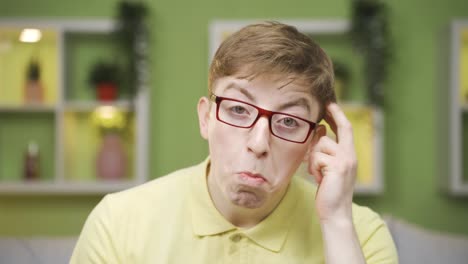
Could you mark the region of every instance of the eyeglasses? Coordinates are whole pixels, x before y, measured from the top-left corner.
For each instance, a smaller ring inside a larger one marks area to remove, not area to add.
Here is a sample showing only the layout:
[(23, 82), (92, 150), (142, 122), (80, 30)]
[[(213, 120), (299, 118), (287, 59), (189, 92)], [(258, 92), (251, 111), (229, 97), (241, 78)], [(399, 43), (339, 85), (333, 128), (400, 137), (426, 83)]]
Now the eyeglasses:
[(270, 111), (251, 104), (246, 102), (230, 98), (222, 97), (211, 94), (210, 99), (215, 102), (217, 106), (216, 111), (217, 120), (223, 123), (240, 128), (252, 128), (261, 116), (266, 116), (269, 121), (269, 126), (271, 134), (279, 138), (290, 142), (299, 143), (304, 143), (308, 138), (312, 131), (316, 127), (316, 123), (307, 120), (296, 116), (285, 113)]

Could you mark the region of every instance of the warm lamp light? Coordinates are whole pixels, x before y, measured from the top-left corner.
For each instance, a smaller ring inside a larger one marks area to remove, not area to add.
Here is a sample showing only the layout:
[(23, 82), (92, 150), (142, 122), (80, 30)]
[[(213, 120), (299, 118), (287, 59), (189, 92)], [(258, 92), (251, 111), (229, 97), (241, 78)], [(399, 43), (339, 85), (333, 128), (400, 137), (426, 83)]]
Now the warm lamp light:
[(37, 29), (23, 29), (20, 36), (20, 41), (22, 42), (33, 43), (37, 42), (41, 39), (42, 35), (41, 31)]
[(113, 106), (99, 106), (95, 111), (93, 115), (93, 119), (96, 124), (100, 127), (106, 129), (111, 129), (120, 130), (124, 128), (125, 126), (126, 121), (124, 115), (120, 110)]

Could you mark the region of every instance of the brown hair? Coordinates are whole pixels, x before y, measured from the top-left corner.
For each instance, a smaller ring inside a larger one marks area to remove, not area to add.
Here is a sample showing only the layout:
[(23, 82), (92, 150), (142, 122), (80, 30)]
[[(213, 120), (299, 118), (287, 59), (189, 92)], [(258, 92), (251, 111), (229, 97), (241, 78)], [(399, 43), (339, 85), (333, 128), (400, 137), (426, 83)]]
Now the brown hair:
[(213, 91), (214, 84), (217, 79), (227, 76), (234, 76), (251, 79), (264, 74), (279, 74), (300, 81), (311, 88), (311, 92), (320, 103), (319, 119), (323, 117), (325, 105), (336, 100), (333, 88), (334, 80), (333, 65), (328, 55), (309, 37), (299, 32), (295, 27), (275, 22), (249, 25), (226, 38), (216, 52), (210, 67), (208, 84), (210, 95)]

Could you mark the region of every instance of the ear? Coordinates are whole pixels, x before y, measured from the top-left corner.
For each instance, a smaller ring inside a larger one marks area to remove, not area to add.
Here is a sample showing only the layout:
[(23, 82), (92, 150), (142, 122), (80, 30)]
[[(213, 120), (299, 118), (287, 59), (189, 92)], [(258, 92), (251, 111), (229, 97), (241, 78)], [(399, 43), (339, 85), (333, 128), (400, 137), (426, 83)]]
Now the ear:
[(201, 136), (205, 139), (208, 139), (208, 126), (210, 115), (210, 103), (208, 99), (209, 98), (203, 97), (199, 99), (199, 101), (197, 107), (199, 123), (200, 132)]
[(313, 149), (313, 147), (317, 144), (321, 137), (326, 135), (326, 127), (323, 125), (318, 125), (313, 132), (311, 141), (309, 144), (307, 152), (304, 158), (304, 162), (308, 162), (309, 161), (310, 153)]
[(326, 130), (326, 126), (321, 124), (317, 126), (313, 135), (312, 142), (311, 146), (312, 145), (318, 144), (317, 143), (321, 137), (325, 136), (327, 132)]

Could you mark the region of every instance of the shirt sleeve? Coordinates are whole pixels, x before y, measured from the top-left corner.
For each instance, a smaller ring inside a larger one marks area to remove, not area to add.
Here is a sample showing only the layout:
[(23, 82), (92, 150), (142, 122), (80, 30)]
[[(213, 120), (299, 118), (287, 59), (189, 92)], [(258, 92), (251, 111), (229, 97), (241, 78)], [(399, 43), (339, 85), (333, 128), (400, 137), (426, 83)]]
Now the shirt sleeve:
[(394, 242), (387, 226), (379, 215), (368, 208), (359, 206), (357, 209), (361, 211), (361, 216), (355, 223), (361, 246), (367, 264), (398, 264), (398, 254)]
[(93, 210), (88, 217), (72, 254), (70, 261), (71, 264), (92, 263), (98, 264), (99, 263), (121, 263), (118, 256), (114, 241), (112, 236), (113, 232), (112, 228), (111, 215), (109, 200), (109, 196), (106, 196)]

